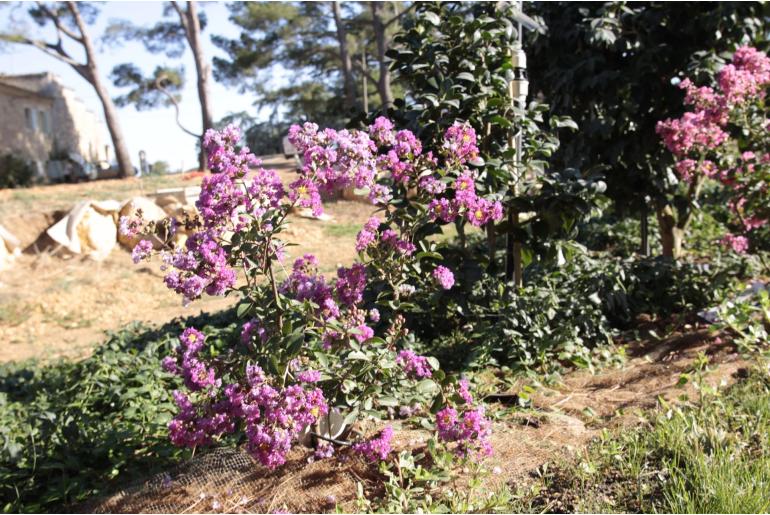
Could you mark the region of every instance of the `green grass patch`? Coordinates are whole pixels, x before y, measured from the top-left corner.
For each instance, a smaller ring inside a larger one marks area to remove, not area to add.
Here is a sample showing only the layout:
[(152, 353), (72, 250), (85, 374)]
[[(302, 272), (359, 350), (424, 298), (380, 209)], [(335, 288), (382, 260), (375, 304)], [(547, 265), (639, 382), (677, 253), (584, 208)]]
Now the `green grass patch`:
[(11, 327), (19, 325), (28, 319), (31, 315), (31, 306), (13, 299), (6, 302), (0, 303), (0, 325), (10, 326)]
[(358, 233), (361, 229), (361, 225), (355, 224), (337, 223), (339, 224), (328, 225), (324, 226), (325, 234), (330, 237), (345, 238), (355, 238)]
[(761, 513), (770, 510), (770, 377), (766, 363), (749, 372), (747, 377), (723, 393), (705, 394), (698, 405), (690, 404), (680, 407), (663, 404), (662, 409), (651, 416), (650, 422), (636, 431), (604, 434), (578, 461), (542, 473), (542, 483), (526, 501), (525, 507), (539, 511), (599, 512), (742, 513)]

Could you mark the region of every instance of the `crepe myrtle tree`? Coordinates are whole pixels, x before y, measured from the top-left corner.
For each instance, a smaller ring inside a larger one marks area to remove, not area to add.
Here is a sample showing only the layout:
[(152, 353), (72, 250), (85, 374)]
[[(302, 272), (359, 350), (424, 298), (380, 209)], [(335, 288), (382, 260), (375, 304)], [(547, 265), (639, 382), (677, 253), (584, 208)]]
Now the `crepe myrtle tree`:
[[(467, 382), (448, 377), (438, 369), (438, 361), (412, 352), (406, 318), (414, 298), (454, 288), (454, 276), (421, 228), (430, 223), (450, 223), (459, 216), (478, 226), (501, 218), (502, 205), (478, 192), (467, 163), (478, 155), (475, 132), (468, 124), (456, 123), (445, 132), (441, 145), (430, 150), (409, 130), (397, 130), (389, 119), (380, 117), (365, 130), (321, 130), (314, 122), (290, 127), (289, 138), (303, 156), (303, 167), (297, 179), (285, 188), (274, 170), (265, 170), (247, 147), (240, 147), (240, 132), (233, 126), (206, 133), (205, 146), (214, 175), (204, 177), (197, 205), (200, 216), (195, 219), (171, 219), (144, 228), (140, 219), (120, 218), (120, 232), (131, 235), (153, 231), (171, 235), (183, 225), (189, 236), (181, 246), (168, 239), (161, 250), (165, 284), (190, 303), (203, 295), (238, 294), (237, 315), (243, 320), (240, 341), (233, 345), (206, 341), (206, 336), (192, 326), (183, 331), (176, 354), (165, 359), (163, 369), (184, 379), (185, 390), (173, 393), (179, 411), (169, 425), (170, 439), (179, 446), (205, 446), (233, 434), (244, 435), (247, 450), (270, 469), (284, 464), (288, 451), (309, 427), (322, 442), (345, 443), (323, 435), (320, 422), (334, 409), (344, 412), (348, 423), (358, 417), (381, 417), (397, 407), (400, 415), (435, 413), (439, 440), (462, 456), (490, 453), (490, 425), (481, 406), (474, 405)], [(324, 211), (320, 193), (346, 187), (364, 190), (381, 212), (368, 220), (355, 239), (359, 260), (349, 267), (339, 267), (334, 280), (327, 280), (319, 271), (315, 255), (298, 256), (290, 267), (283, 266), (289, 246), (280, 238), (294, 207), (305, 207), (318, 216)], [(393, 430), (387, 428), (375, 438), (354, 444), (353, 450), (374, 461), (388, 458)], [(142, 239), (131, 252), (136, 263), (154, 254), (152, 242)], [(396, 205), (404, 190), (414, 191), (412, 202), (416, 209), (405, 211)], [(329, 456), (328, 446), (318, 443), (318, 457)]]
[(698, 203), (698, 197), (703, 184), (710, 179), (722, 183), (729, 198), (728, 205), (733, 231), (725, 234), (721, 241), (727, 247), (738, 253), (746, 252), (752, 243), (755, 248), (761, 246), (767, 235), (766, 227), (770, 218), (768, 183), (770, 179), (770, 159), (768, 130), (770, 126), (766, 97), (770, 82), (770, 60), (765, 53), (747, 45), (737, 49), (727, 64), (720, 69), (713, 81), (699, 87), (687, 77), (678, 86), (684, 93), (684, 103), (688, 108), (681, 117), (659, 121), (657, 131), (674, 161), (672, 168), (681, 182), (688, 202), (678, 207), (678, 222), (676, 228), (675, 255), (680, 252), (687, 225)]
[[(112, 140), (120, 176), (125, 177), (134, 173), (116, 108), (101, 75), (94, 41), (87, 27), (97, 19), (99, 11), (98, 5), (84, 2), (36, 2), (22, 5), (31, 19), (42, 28), (49, 27), (54, 28), (55, 38), (48, 40), (31, 35), (22, 29), (15, 30), (13, 26), (7, 31), (0, 34), (0, 40), (11, 43), (25, 45), (37, 48), (46, 54), (70, 66), (93, 87), (102, 105), (106, 123)], [(67, 48), (72, 45), (78, 46), (86, 59), (82, 61), (75, 59)]]
[(541, 19), (548, 28), (547, 34), (528, 33), (529, 70), (533, 92), (549, 100), (551, 112), (569, 114), (580, 127), (579, 131), (563, 135), (560, 148), (554, 155), (553, 165), (603, 171), (607, 181), (607, 194), (613, 201), (614, 208), (621, 216), (641, 216), (646, 219), (648, 211), (656, 215), (661, 235), (663, 256), (676, 257), (680, 254), (682, 228), (687, 223), (678, 217), (679, 208), (689, 202), (677, 176), (669, 171), (669, 156), (656, 135), (656, 123), (682, 111), (682, 93), (671, 83), (687, 76), (696, 82), (714, 74), (728, 52), (748, 40), (761, 49), (766, 46), (766, 20), (770, 12), (770, 5), (757, 2), (729, 2), (711, 3), (689, 2), (536, 2), (531, 4), (530, 14)]

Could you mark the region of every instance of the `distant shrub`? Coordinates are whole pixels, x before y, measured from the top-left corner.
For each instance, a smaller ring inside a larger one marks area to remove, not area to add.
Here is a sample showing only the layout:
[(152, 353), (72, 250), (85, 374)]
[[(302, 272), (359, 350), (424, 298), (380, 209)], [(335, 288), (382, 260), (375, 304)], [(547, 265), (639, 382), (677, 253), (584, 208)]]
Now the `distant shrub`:
[(171, 169), (169, 163), (165, 161), (160, 160), (153, 163), (150, 169), (150, 173), (153, 175), (165, 175), (171, 173)]
[(9, 153), (0, 156), (0, 188), (14, 188), (25, 187), (31, 185), (35, 175), (35, 171), (33, 166), (24, 160)]

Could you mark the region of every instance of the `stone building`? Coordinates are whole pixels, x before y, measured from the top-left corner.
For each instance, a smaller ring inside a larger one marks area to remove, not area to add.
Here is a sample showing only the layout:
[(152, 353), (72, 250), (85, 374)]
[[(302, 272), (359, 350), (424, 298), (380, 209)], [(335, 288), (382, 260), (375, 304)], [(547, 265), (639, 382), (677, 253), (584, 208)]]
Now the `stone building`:
[(14, 75), (0, 75), (0, 154), (13, 153), (33, 163), (42, 178), (56, 179), (62, 168), (61, 163), (74, 159), (96, 164), (101, 161), (109, 161), (111, 156), (108, 136), (104, 124), (56, 75), (46, 72), (36, 74)]

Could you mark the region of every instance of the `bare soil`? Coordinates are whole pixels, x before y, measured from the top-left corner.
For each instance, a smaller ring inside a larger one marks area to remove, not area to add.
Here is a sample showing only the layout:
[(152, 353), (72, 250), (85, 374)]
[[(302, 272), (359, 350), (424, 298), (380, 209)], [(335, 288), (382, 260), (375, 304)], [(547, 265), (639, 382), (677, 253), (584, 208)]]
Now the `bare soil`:
[[(491, 472), (484, 480), (487, 492), (503, 485), (525, 488), (534, 482), (537, 473), (546, 464), (559, 463), (582, 451), (604, 428), (633, 427), (642, 423), (642, 410), (654, 407), (661, 397), (673, 403), (696, 399), (694, 388), (678, 385), (681, 374), (691, 371), (693, 362), (700, 352), (708, 353), (710, 364), (704, 378), (709, 384), (725, 386), (732, 383), (750, 363), (740, 357), (724, 335), (718, 339), (701, 326), (685, 326), (662, 340), (645, 340), (628, 343), (627, 350), (630, 357), (622, 367), (602, 370), (595, 374), (579, 371), (568, 374), (559, 386), (538, 389), (530, 409), (511, 409), (500, 403), (489, 404), (488, 413), (497, 414), (492, 441), (495, 454), (484, 463)], [(244, 452), (234, 449), (220, 449), (198, 456), (174, 469), (90, 504), (83, 510), (98, 512), (274, 512), (278, 510), (313, 513), (334, 511), (355, 512), (357, 485), (361, 484), (367, 497), (380, 496), (382, 487), (375, 467), (367, 464), (347, 451), (340, 452), (336, 458), (315, 461), (309, 449), (296, 447), (290, 455), (287, 465), (275, 471), (264, 470)], [(419, 450), (431, 435), (395, 420), (395, 448)], [(468, 478), (462, 475), (446, 488), (460, 490)], [(499, 394), (516, 394), (515, 389)]]
[[(136, 266), (131, 261), (129, 251), (119, 246), (102, 263), (79, 257), (64, 259), (48, 245), (44, 231), (63, 216), (76, 202), (86, 199), (124, 199), (153, 192), (157, 189), (200, 185), (201, 174), (189, 174), (184, 176), (166, 176), (43, 186), (18, 190), (0, 190), (0, 222), (21, 240), (24, 251), (9, 270), (0, 271), (0, 362), (29, 359), (77, 358), (87, 355), (104, 337), (105, 332), (119, 329), (132, 321), (162, 324), (176, 317), (220, 310), (235, 302), (235, 298), (204, 298), (186, 307), (182, 306), (180, 297), (164, 287), (158, 260)], [(333, 273), (339, 265), (350, 264), (355, 258), (354, 239), (357, 232), (371, 213), (372, 207), (361, 202), (340, 200), (325, 203), (326, 212), (332, 219), (323, 221), (292, 215), (285, 237), (297, 246), (289, 248), (289, 260), (305, 253), (314, 253), (319, 259), (323, 273)], [(276, 169), (286, 185), (295, 175), (292, 163), (281, 156), (267, 156), (263, 166)]]

